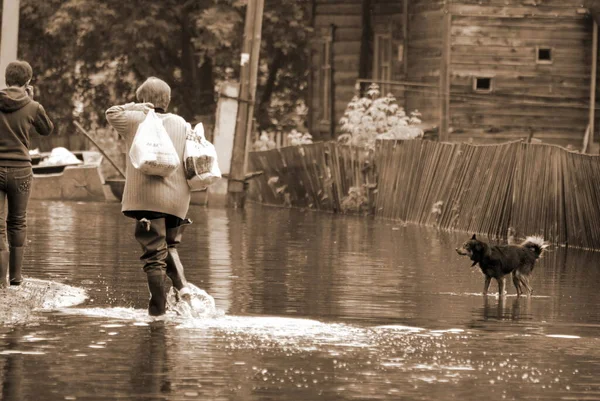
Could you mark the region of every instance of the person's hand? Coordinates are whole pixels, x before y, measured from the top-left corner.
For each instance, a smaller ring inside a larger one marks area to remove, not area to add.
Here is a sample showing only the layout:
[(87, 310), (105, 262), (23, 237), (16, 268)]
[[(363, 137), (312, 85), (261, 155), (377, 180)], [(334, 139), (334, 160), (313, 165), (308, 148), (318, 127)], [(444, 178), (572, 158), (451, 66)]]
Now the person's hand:
[(139, 107), (140, 107), (140, 111), (144, 111), (142, 112), (147, 113), (151, 110), (154, 110), (154, 105), (151, 103), (140, 103), (136, 105)]
[(27, 95), (32, 99), (34, 98), (34, 87), (30, 85), (26, 85), (25, 90)]

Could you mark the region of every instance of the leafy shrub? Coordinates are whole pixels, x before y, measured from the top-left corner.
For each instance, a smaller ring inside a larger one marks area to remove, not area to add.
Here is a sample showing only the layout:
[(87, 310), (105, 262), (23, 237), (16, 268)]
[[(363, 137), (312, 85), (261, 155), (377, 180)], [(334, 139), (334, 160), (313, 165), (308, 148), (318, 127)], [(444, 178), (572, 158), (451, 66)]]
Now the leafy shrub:
[(351, 187), (347, 196), (343, 198), (340, 204), (343, 213), (364, 213), (368, 212), (368, 199), (361, 187)]

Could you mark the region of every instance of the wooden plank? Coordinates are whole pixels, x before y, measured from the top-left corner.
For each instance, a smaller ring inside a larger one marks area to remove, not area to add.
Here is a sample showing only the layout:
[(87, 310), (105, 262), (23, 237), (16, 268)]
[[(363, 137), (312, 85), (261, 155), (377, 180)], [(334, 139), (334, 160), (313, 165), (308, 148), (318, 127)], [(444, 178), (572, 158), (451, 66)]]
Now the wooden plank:
[(409, 45), (409, 5), (408, 0), (403, 0), (403, 19), (402, 23), (403, 35), (403, 50), (404, 52), (402, 57), (403, 67), (403, 75), (407, 75), (408, 71), (409, 59), (408, 61), (409, 54), (408, 50), (409, 48), (408, 43)]
[(585, 22), (587, 17), (568, 19), (561, 18), (553, 20), (552, 24), (548, 24), (546, 19), (526, 18), (485, 18), (474, 16), (455, 15), (453, 19), (453, 26), (458, 27), (470, 27), (483, 25), (493, 27), (499, 27), (507, 29), (516, 29), (537, 27), (541, 30), (545, 31), (554, 29), (559, 30), (587, 30)]
[[(528, 106), (520, 104), (507, 104), (499, 101), (495, 103), (480, 103), (472, 101), (458, 102), (453, 100), (450, 105), (452, 114), (467, 114), (477, 110), (483, 110), (497, 116), (503, 116), (507, 119), (512, 116), (544, 116), (550, 114), (556, 115), (556, 109), (547, 107)], [(580, 123), (586, 121), (588, 111), (587, 108), (572, 108), (561, 106), (564, 111), (563, 113), (569, 116)]]
[(589, 142), (594, 144), (595, 126), (595, 118), (596, 96), (597, 65), (598, 57), (598, 24), (595, 19), (593, 22), (592, 41), (592, 58), (591, 71), (590, 100), (589, 118), (588, 123), (590, 135), (589, 136)]
[(519, 6), (528, 5), (532, 7), (552, 7), (560, 9), (563, 8), (577, 8), (581, 7), (581, 0), (507, 0), (459, 0), (454, 3), (467, 5), (470, 4), (482, 4), (484, 1), (487, 6), (512, 6), (516, 5)]
[(581, 19), (582, 17), (578, 12), (578, 8), (574, 7), (545, 7), (539, 6), (533, 7), (529, 6), (499, 6), (477, 5), (469, 5), (452, 3), (449, 7), (449, 12), (453, 14), (495, 18), (548, 18), (557, 19), (562, 17), (567, 18), (577, 18)]
[(571, 38), (557, 38), (535, 37), (531, 38), (523, 36), (515, 37), (507, 37), (503, 36), (495, 37), (485, 37), (481, 36), (475, 37), (462, 35), (464, 36), (452, 36), (452, 45), (479, 46), (505, 46), (518, 47), (548, 45), (548, 40), (552, 40), (552, 47), (566, 47), (575, 45), (580, 46), (585, 43), (589, 42), (589, 38), (569, 39)]
[(346, 28), (356, 27), (361, 25), (361, 18), (360, 14), (354, 15), (343, 15), (339, 16), (333, 15), (327, 15), (317, 14), (315, 17), (315, 29), (326, 28), (332, 24), (337, 25), (335, 27)]
[(360, 15), (361, 13), (361, 5), (360, 0), (355, 0), (354, 2), (350, 1), (333, 4), (317, 4), (316, 8), (316, 12), (321, 15), (353, 15), (351, 14)]
[(568, 133), (570, 130), (577, 131), (578, 136), (582, 137), (587, 123), (585, 120), (581, 121), (565, 116), (552, 116), (548, 115), (530, 116), (513, 116), (509, 119), (504, 115), (500, 115), (490, 114), (492, 110), (486, 109), (474, 109), (468, 114), (456, 114), (452, 116), (451, 121), (452, 127), (457, 128), (469, 127), (480, 128), (489, 128), (491, 132), (496, 131), (500, 131), (505, 128), (508, 129), (519, 128), (525, 131), (534, 128), (539, 130), (546, 129), (561, 129)]

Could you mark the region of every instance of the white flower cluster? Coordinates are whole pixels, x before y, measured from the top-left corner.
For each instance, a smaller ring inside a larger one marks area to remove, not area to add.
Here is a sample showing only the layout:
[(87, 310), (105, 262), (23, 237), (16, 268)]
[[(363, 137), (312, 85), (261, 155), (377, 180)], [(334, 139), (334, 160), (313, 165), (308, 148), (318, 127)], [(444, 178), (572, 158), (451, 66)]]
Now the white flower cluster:
[(266, 132), (263, 131), (258, 139), (252, 144), (253, 151), (264, 151), (268, 150), (275, 149), (277, 146), (276, 142), (271, 139)]
[(293, 129), (287, 136), (290, 145), (294, 146), (298, 145), (311, 144), (313, 143), (312, 139), (312, 135), (308, 133), (303, 133), (296, 131), (298, 130)]
[(421, 114), (416, 110), (408, 116), (391, 93), (381, 98), (378, 85), (371, 84), (365, 97), (360, 98), (356, 95), (348, 105), (344, 114), (340, 121), (342, 133), (338, 138), (340, 142), (358, 147), (373, 148), (377, 139), (388, 139), (403, 140), (419, 138), (423, 136), (423, 130), (416, 126), (421, 123)]

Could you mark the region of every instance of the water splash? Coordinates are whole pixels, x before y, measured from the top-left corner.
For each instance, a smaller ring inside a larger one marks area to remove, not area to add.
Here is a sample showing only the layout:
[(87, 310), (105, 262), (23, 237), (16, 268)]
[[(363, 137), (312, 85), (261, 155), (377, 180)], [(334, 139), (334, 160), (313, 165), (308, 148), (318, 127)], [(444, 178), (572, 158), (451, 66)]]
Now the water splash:
[(2, 324), (9, 325), (29, 323), (36, 318), (35, 312), (42, 310), (54, 310), (74, 306), (83, 303), (87, 297), (87, 292), (83, 289), (52, 281), (27, 278), (21, 286), (12, 286), (6, 289), (0, 290), (0, 303), (3, 307), (0, 311), (0, 321)]
[(214, 298), (205, 291), (190, 283), (187, 284), (190, 291), (190, 297), (189, 301), (186, 301), (177, 296), (176, 291), (172, 287), (169, 293), (167, 299), (169, 311), (183, 318), (209, 318), (219, 316), (220, 314), (217, 310), (215, 303)]

